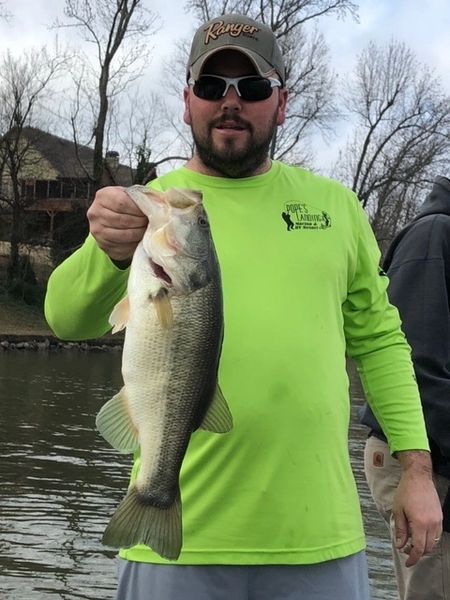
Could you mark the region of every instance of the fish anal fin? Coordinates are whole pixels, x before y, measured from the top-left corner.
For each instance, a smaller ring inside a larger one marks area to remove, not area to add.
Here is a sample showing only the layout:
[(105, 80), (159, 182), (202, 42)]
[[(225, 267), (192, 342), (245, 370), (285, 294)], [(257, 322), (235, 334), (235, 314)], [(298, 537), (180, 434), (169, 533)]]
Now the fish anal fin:
[(135, 485), (130, 487), (125, 497), (119, 505), (112, 517), (104, 533), (102, 541), (104, 545), (120, 548), (127, 548), (139, 544), (144, 544), (150, 547), (162, 557), (171, 560), (176, 560), (181, 552), (182, 538), (181, 504), (179, 490), (173, 504), (167, 508), (159, 508), (149, 504), (140, 496)]
[(217, 384), (214, 396), (202, 422), (200, 428), (217, 433), (225, 433), (231, 430), (233, 426), (233, 421), (231, 413), (227, 403), (218, 384)]
[(120, 452), (125, 454), (135, 452), (139, 447), (138, 431), (131, 419), (129, 411), (125, 386), (120, 391), (101, 408), (96, 418), (96, 427), (105, 440), (113, 447)]
[(168, 329), (172, 328), (174, 322), (173, 319), (173, 312), (171, 303), (166, 289), (162, 288), (153, 298), (153, 302), (157, 316), (159, 322), (164, 329)]
[(122, 330), (126, 327), (128, 322), (130, 309), (129, 300), (128, 296), (125, 296), (120, 302), (116, 304), (109, 318), (109, 323), (113, 326), (112, 333), (116, 333)]

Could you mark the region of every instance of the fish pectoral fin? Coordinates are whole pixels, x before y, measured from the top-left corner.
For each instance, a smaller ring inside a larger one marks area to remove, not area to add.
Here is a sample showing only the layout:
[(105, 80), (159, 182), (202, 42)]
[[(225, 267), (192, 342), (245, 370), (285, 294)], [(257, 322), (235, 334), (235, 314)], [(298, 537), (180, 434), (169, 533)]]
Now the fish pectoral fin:
[(139, 447), (138, 431), (131, 419), (128, 408), (128, 402), (124, 386), (120, 391), (101, 408), (96, 418), (96, 426), (99, 432), (106, 441), (113, 447), (120, 452), (126, 454), (135, 452)]
[(114, 334), (122, 330), (126, 327), (128, 322), (130, 309), (129, 300), (128, 296), (125, 296), (120, 302), (116, 304), (109, 318), (109, 323), (113, 326), (112, 333)]
[(133, 484), (113, 515), (106, 529), (102, 539), (103, 544), (119, 548), (127, 548), (139, 544), (144, 544), (150, 547), (162, 557), (171, 560), (176, 560), (179, 556), (182, 544), (182, 523), (180, 494), (179, 490), (173, 504), (167, 508), (159, 508), (145, 502), (145, 498), (138, 493), (137, 489)]
[(153, 302), (156, 312), (158, 320), (164, 329), (168, 329), (172, 328), (174, 322), (173, 319), (173, 314), (171, 302), (166, 289), (162, 287), (157, 294), (153, 298)]
[(225, 433), (231, 430), (233, 426), (233, 421), (231, 413), (227, 403), (220, 389), (219, 385), (217, 385), (214, 396), (210, 405), (200, 426), (200, 428), (213, 432), (220, 433)]

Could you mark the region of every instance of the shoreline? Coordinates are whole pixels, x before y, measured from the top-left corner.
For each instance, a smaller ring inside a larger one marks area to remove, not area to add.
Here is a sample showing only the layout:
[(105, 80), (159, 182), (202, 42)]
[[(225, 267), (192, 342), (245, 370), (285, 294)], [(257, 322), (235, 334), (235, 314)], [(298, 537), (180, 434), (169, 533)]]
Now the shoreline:
[(0, 334), (0, 352), (14, 350), (24, 351), (28, 350), (35, 351), (77, 350), (98, 352), (113, 351), (122, 351), (123, 337), (115, 339), (108, 336), (96, 339), (77, 341), (67, 341), (61, 340), (50, 334)]
[(43, 307), (39, 306), (28, 305), (22, 301), (0, 294), (0, 353), (7, 351), (47, 351), (52, 352), (62, 350), (70, 350), (93, 351), (97, 352), (119, 350), (123, 347), (124, 332), (113, 335), (110, 331), (101, 337), (87, 340), (63, 340), (55, 336), (49, 327), (45, 319)]

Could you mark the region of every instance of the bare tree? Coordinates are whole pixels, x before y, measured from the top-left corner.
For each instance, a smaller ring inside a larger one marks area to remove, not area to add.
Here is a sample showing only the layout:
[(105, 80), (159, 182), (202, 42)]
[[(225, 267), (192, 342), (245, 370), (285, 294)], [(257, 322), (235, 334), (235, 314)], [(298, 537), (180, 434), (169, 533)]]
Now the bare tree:
[(6, 5), (5, 7), (5, 2), (0, 2), (0, 19), (7, 20), (9, 20), (11, 17), (12, 16), (10, 12), (8, 11)]
[(19, 245), (21, 241), (21, 228), (23, 220), (23, 213), (28, 201), (22, 191), (21, 181), (27, 177), (27, 173), (35, 173), (38, 166), (37, 162), (41, 160), (32, 149), (32, 140), (23, 135), (24, 129), (32, 125), (39, 125), (43, 112), (43, 105), (49, 102), (49, 98), (52, 94), (51, 85), (67, 64), (67, 55), (51, 56), (45, 47), (41, 49), (23, 53), (20, 57), (13, 57), (9, 50), (0, 60), (0, 205), (9, 207), (11, 215), (10, 254), (8, 268), (8, 285), (17, 274), (19, 262)]
[(283, 53), (286, 65), (287, 85), (290, 92), (290, 100), (285, 126), (278, 131), (271, 150), (272, 156), (298, 163), (310, 162), (310, 155), (308, 150), (310, 134), (318, 130), (326, 130), (335, 114), (333, 103), (333, 77), (329, 67), (329, 52), (322, 34), (309, 26), (321, 17), (330, 16), (341, 18), (348, 16), (357, 17), (357, 5), (349, 0), (263, 0), (256, 2), (249, 0), (190, 0), (185, 4), (188, 11), (203, 21), (228, 13), (237, 13), (247, 15), (266, 24), (274, 31)]
[(371, 42), (362, 53), (358, 61), (354, 79), (349, 83), (345, 103), (349, 115), (355, 122), (354, 130), (346, 147), (341, 153), (335, 173), (347, 183), (356, 193), (369, 214), (379, 239), (388, 239), (411, 215), (421, 190), (430, 183), (442, 165), (448, 161), (450, 146), (450, 98), (443, 93), (440, 82), (428, 68), (419, 64), (413, 52), (402, 43), (393, 41), (385, 47), (380, 47)]
[(172, 135), (167, 136), (166, 121), (160, 117), (166, 110), (161, 99), (155, 92), (149, 95), (141, 93), (139, 89), (135, 89), (125, 94), (125, 102), (120, 101), (121, 107), (115, 98), (111, 105), (110, 116), (110, 127), (108, 131), (108, 145), (120, 147), (124, 152), (128, 164), (133, 171), (133, 183), (144, 184), (157, 176), (157, 167), (163, 163), (189, 159), (190, 153), (183, 155), (174, 154), (172, 146)]
[(112, 98), (119, 95), (129, 84), (139, 78), (145, 68), (148, 57), (146, 38), (157, 30), (158, 17), (145, 7), (143, 0), (117, 0), (113, 3), (109, 0), (65, 0), (64, 13), (68, 22), (55, 24), (60, 27), (73, 27), (78, 28), (84, 40), (93, 46), (96, 58), (92, 64), (86, 53), (80, 57), (81, 64), (79, 70), (80, 76), (76, 78), (77, 100), (71, 117), (74, 133), (79, 132), (78, 121), (83, 109), (88, 109), (93, 119), (90, 142), (94, 141), (93, 176), (94, 187), (98, 187), (102, 174), (105, 136), (109, 107)]
[(253, 18), (269, 23), (275, 23), (286, 32), (290, 29), (294, 29), (307, 21), (316, 19), (327, 14), (332, 14), (341, 18), (346, 16), (350, 13), (356, 16), (357, 4), (348, 0), (262, 0), (258, 3), (251, 0), (217, 0), (212, 2), (207, 0), (190, 0), (186, 3), (188, 8), (194, 10), (203, 22), (222, 14), (233, 13), (248, 15), (253, 15)]

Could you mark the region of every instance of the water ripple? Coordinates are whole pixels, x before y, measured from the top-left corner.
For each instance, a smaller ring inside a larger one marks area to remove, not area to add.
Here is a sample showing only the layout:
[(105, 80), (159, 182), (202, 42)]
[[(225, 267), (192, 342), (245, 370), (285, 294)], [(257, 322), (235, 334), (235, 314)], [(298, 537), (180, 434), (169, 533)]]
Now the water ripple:
[[(112, 598), (116, 579), (115, 552), (102, 546), (100, 540), (110, 515), (123, 496), (131, 466), (131, 457), (119, 455), (106, 444), (95, 430), (95, 417), (99, 409), (121, 386), (118, 353), (96, 353), (94, 361), (88, 353), (72, 351), (57, 353), (3, 353), (0, 365), (0, 398), (3, 404), (0, 420), (0, 475), (2, 483), (0, 490), (0, 587), (2, 600), (92, 599), (105, 600)], [(360, 387), (353, 383), (353, 421), (350, 431), (350, 453), (364, 512), (373, 600), (395, 600), (396, 596), (386, 530), (371, 500), (362, 469), (362, 459), (365, 431), (355, 423), (355, 410), (362, 401)]]

